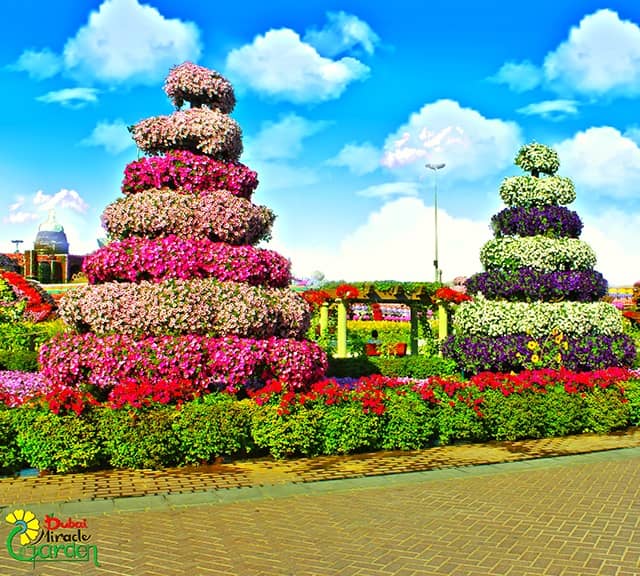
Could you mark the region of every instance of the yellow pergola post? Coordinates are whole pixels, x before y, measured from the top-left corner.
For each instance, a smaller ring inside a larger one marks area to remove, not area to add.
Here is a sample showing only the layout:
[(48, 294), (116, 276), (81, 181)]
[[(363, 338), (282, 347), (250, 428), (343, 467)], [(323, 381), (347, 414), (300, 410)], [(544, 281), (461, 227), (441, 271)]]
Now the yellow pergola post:
[(337, 342), (336, 357), (341, 358), (347, 357), (347, 312), (345, 302), (341, 299), (336, 299), (337, 307)]
[(324, 301), (320, 308), (320, 334), (321, 338), (325, 338), (327, 336), (328, 328), (328, 323), (329, 303)]
[(438, 336), (440, 341), (443, 341), (448, 335), (448, 313), (446, 307), (441, 304), (438, 307)]

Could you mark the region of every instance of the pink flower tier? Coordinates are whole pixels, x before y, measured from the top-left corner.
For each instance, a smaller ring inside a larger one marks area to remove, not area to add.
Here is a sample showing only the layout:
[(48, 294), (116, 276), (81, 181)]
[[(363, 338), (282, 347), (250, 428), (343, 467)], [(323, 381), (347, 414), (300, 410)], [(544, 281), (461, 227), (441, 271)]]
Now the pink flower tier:
[[(275, 252), (255, 246), (269, 237), (275, 216), (269, 208), (253, 204), (250, 199), (258, 183), (256, 174), (238, 161), (242, 150), (241, 129), (229, 115), (236, 102), (231, 84), (218, 73), (188, 62), (171, 69), (164, 89), (178, 109), (171, 115), (145, 119), (130, 128), (137, 146), (149, 156), (130, 163), (126, 168), (121, 197), (105, 209), (102, 220), (111, 241), (85, 259), (84, 270), (90, 283), (66, 294), (60, 305), (60, 315), (76, 334), (55, 338), (42, 348), (40, 359), (43, 375), (55, 384), (76, 387), (86, 383), (107, 390), (128, 379), (149, 379), (159, 382), (187, 377), (199, 390), (225, 389), (234, 390), (276, 379), (297, 389), (323, 377), (326, 367), (326, 355), (317, 345), (304, 339), (309, 326), (310, 310), (305, 301), (290, 289), (290, 261)], [(186, 101), (192, 106), (184, 111), (179, 109)]]

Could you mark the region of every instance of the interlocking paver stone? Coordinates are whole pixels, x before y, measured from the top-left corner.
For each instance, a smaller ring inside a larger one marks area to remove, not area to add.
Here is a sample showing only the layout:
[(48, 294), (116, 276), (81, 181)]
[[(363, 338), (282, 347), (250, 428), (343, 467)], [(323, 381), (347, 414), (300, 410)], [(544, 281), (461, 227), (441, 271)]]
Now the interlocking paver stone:
[[(268, 460), (222, 463), (200, 469), (152, 471), (120, 471), (0, 480), (0, 505), (2, 512), (20, 506), (39, 514), (54, 513), (60, 517), (87, 518), (92, 538), (99, 548), (100, 568), (84, 563), (22, 564), (9, 557), (4, 546), (0, 551), (0, 575), (101, 575), (279, 576), (436, 575), (485, 576), (595, 576), (640, 574), (640, 440), (637, 429), (618, 434), (483, 445), (443, 447), (412, 453), (388, 453), (275, 462)], [(524, 461), (525, 459), (570, 453), (584, 455)], [(11, 527), (5, 522), (0, 527), (0, 540), (4, 543)], [(489, 462), (512, 462), (486, 466)]]

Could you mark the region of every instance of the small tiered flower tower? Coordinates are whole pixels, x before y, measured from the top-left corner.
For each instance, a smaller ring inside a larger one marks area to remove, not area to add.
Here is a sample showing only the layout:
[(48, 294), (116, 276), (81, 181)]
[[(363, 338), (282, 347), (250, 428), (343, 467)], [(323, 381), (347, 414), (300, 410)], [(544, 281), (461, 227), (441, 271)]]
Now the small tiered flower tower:
[[(323, 377), (327, 357), (319, 347), (303, 339), (309, 324), (310, 311), (305, 301), (290, 289), (290, 261), (272, 251), (254, 246), (269, 237), (274, 215), (270, 209), (253, 204), (250, 198), (258, 183), (256, 174), (238, 161), (242, 151), (241, 127), (229, 116), (236, 102), (231, 84), (218, 73), (188, 62), (171, 69), (164, 89), (177, 108), (173, 114), (146, 119), (129, 128), (139, 149), (150, 155), (127, 165), (122, 190), (124, 196), (105, 208), (102, 221), (111, 241), (86, 258), (84, 268), (89, 284), (69, 293), (61, 302), (60, 315), (77, 333), (52, 340), (41, 352), (42, 374), (59, 385), (91, 384), (107, 390), (124, 382), (163, 383), (187, 380), (199, 390), (226, 388), (230, 391), (276, 379), (291, 387), (300, 387)], [(182, 111), (185, 101), (192, 106)]]
[(575, 200), (575, 190), (571, 179), (556, 175), (559, 165), (558, 153), (546, 146), (533, 142), (520, 150), (514, 163), (531, 175), (508, 177), (502, 183), (499, 194), (507, 207), (491, 218), (495, 238), (484, 244), (480, 256), (485, 272), (473, 276), (466, 282), (468, 293), (474, 296), (473, 301), (460, 304), (453, 320), (454, 335), (443, 345), (443, 354), (456, 360), (464, 372), (507, 371), (548, 367), (584, 371), (608, 367), (632, 365), (635, 353), (633, 341), (623, 333), (622, 315), (614, 306), (601, 300), (608, 290), (606, 280), (594, 268), (596, 257), (589, 245), (579, 239), (583, 225), (576, 212), (564, 207)]

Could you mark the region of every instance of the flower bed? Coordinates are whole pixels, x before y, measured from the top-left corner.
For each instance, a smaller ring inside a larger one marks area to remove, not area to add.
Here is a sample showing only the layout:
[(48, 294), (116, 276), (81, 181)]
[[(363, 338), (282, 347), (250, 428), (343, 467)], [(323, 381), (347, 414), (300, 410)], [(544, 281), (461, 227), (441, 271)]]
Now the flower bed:
[(538, 300), (555, 301), (564, 300), (582, 302), (593, 302), (602, 298), (607, 292), (607, 283), (601, 273), (591, 270), (561, 270), (549, 272), (542, 272), (529, 268), (522, 268), (515, 270), (503, 270), (499, 269), (477, 274), (466, 280), (467, 291), (472, 294), (480, 293), (488, 299), (503, 299), (511, 301), (524, 301), (529, 302)]
[(184, 238), (206, 238), (215, 242), (224, 242), (236, 245), (244, 244), (253, 245), (263, 240), (268, 240), (275, 215), (268, 207), (254, 205), (248, 200), (236, 196), (221, 189), (214, 194), (196, 195), (187, 195), (168, 189), (149, 189), (134, 195), (122, 198), (107, 206), (102, 215), (103, 226), (112, 239), (122, 239), (133, 236), (143, 236), (151, 239), (175, 234)]
[(480, 259), (486, 270), (498, 269), (513, 270), (526, 267), (546, 272), (551, 272), (557, 270), (592, 270), (596, 262), (596, 255), (589, 245), (583, 241), (571, 238), (548, 238), (539, 236), (518, 238), (506, 237), (489, 240), (482, 248), (480, 254)]
[(173, 278), (215, 278), (222, 281), (244, 282), (254, 285), (264, 285), (272, 287), (286, 287), (291, 283), (290, 261), (274, 251), (247, 246), (234, 246), (205, 239), (189, 239), (171, 235), (163, 238), (151, 239), (134, 237), (110, 243), (86, 257), (83, 264), (83, 269), (90, 284), (114, 281), (137, 282), (144, 280), (160, 281)]
[(205, 105), (226, 114), (230, 113), (234, 108), (236, 103), (233, 88), (230, 82), (217, 72), (189, 62), (186, 62), (172, 68), (166, 79), (164, 86), (165, 92), (177, 108), (181, 108), (185, 101), (196, 107)]
[[(298, 393), (276, 381), (252, 392), (252, 399), (239, 400), (227, 394), (200, 392), (183, 388), (184, 395), (176, 400), (163, 391), (162, 383), (150, 385), (144, 379), (102, 404), (85, 401), (76, 414), (77, 399), (64, 405), (33, 399), (20, 408), (0, 411), (0, 434), (7, 438), (0, 446), (0, 468), (15, 469), (26, 465), (62, 472), (100, 466), (151, 468), (206, 462), (222, 455), (308, 456), (388, 449), (413, 450), (457, 442), (534, 438), (589, 432), (605, 432), (640, 423), (640, 385), (628, 370), (610, 369), (579, 374), (563, 370), (538, 370), (519, 374), (481, 373), (468, 380), (435, 377), (420, 381), (376, 376), (338, 381), (334, 379), (319, 380)], [(167, 402), (180, 402), (179, 410)]]
[(218, 337), (234, 334), (241, 337), (262, 338), (273, 337), (302, 339), (308, 329), (310, 321), (310, 310), (305, 301), (290, 289), (266, 288), (233, 282), (220, 282), (210, 279), (170, 280), (158, 283), (144, 281), (138, 284), (111, 282), (94, 286), (83, 286), (67, 293), (60, 303), (60, 316), (70, 326), (79, 332), (91, 331), (98, 335), (118, 333), (141, 337), (148, 336), (196, 334)]
[(169, 188), (185, 193), (197, 193), (201, 195), (219, 190), (226, 190), (237, 196), (249, 199), (258, 185), (257, 173), (241, 163), (216, 160), (208, 156), (193, 153), (187, 150), (173, 150), (161, 157), (145, 157), (130, 163), (125, 168), (122, 189), (123, 194), (128, 195), (139, 193), (151, 188)]
[(596, 332), (577, 335), (563, 334), (561, 342), (556, 344), (551, 333), (536, 338), (523, 332), (498, 335), (451, 336), (443, 342), (442, 350), (444, 356), (455, 361), (459, 369), (468, 374), (484, 371), (520, 371), (529, 367), (551, 365), (562, 366), (576, 372), (583, 372), (610, 367), (632, 367), (635, 359), (635, 348), (632, 338), (625, 334), (615, 333), (609, 335)]
[(575, 188), (570, 178), (556, 176), (550, 176), (543, 178), (531, 176), (514, 176), (505, 178), (501, 184), (499, 191), (500, 197), (507, 206), (534, 207), (543, 207), (547, 205), (564, 205), (573, 202), (576, 197)]
[(238, 124), (229, 116), (220, 112), (206, 108), (192, 108), (178, 111), (168, 116), (157, 116), (145, 119), (129, 128), (138, 147), (145, 153), (156, 155), (175, 150), (188, 150), (195, 153), (205, 154), (218, 160), (237, 161), (242, 153), (242, 133)]
[(623, 330), (622, 316), (616, 308), (605, 302), (512, 302), (487, 300), (478, 296), (474, 301), (461, 304), (456, 312), (453, 324), (455, 329), (461, 333), (471, 335), (500, 336), (510, 334), (529, 334), (535, 338), (544, 337), (557, 330), (567, 335), (582, 335), (592, 333), (607, 335), (621, 334)]
[(515, 206), (506, 208), (491, 217), (491, 224), (496, 237), (509, 236), (518, 236), (522, 237), (539, 235), (557, 238), (579, 238), (583, 225), (577, 213), (563, 206), (546, 205), (541, 207), (529, 207)]
[(120, 334), (101, 337), (88, 333), (79, 335), (63, 335), (55, 337), (40, 349), (40, 360), (42, 376), (56, 385), (76, 388), (86, 384), (107, 390), (124, 379), (161, 381), (168, 380), (191, 379), (198, 388), (221, 387), (231, 390), (239, 389), (246, 385), (275, 378), (294, 388), (303, 386), (321, 378), (327, 367), (326, 354), (313, 342), (274, 338), (260, 340), (231, 336), (220, 338), (193, 335), (148, 337), (140, 339)]

